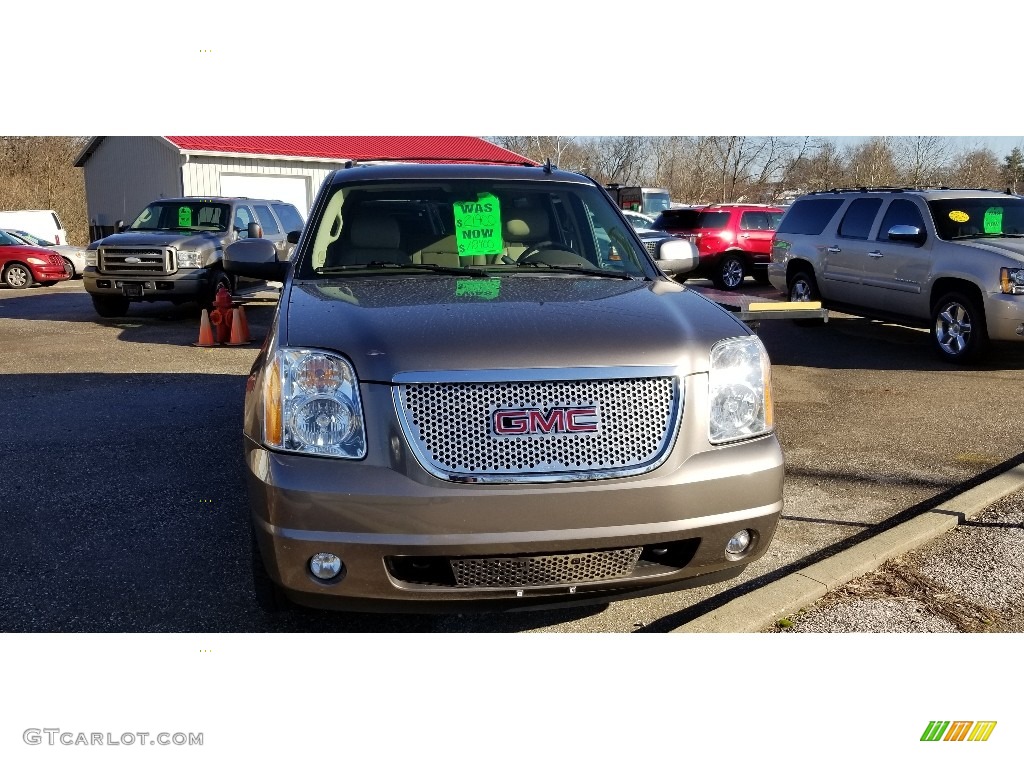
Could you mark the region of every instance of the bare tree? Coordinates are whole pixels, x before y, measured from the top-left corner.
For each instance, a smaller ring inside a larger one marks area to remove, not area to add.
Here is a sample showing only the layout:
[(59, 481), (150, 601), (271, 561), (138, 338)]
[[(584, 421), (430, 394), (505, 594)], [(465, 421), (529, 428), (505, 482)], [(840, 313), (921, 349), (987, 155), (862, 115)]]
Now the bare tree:
[(894, 144), (894, 155), (904, 183), (911, 187), (932, 186), (936, 185), (941, 169), (951, 155), (948, 139), (938, 136), (912, 136), (898, 138)]
[(895, 140), (891, 137), (873, 137), (850, 148), (847, 154), (847, 179), (853, 186), (897, 186), (900, 182), (900, 173), (893, 150)]

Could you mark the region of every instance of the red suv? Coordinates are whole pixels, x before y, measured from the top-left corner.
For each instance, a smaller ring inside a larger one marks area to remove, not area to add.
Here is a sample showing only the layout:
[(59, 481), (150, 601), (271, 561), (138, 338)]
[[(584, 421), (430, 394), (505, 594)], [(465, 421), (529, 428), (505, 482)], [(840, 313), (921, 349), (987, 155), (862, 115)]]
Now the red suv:
[(59, 281), (72, 277), (66, 270), (63, 258), (57, 253), (45, 248), (28, 245), (22, 241), (0, 230), (0, 279), (10, 288), (20, 289), (29, 287), (35, 282), (45, 285), (52, 285)]
[(760, 282), (767, 282), (767, 265), (769, 260), (773, 235), (785, 210), (776, 206), (736, 203), (663, 210), (651, 227), (686, 237), (697, 245), (699, 256), (699, 267), (687, 276), (711, 278), (719, 289), (734, 290), (739, 287), (746, 275), (751, 275)]

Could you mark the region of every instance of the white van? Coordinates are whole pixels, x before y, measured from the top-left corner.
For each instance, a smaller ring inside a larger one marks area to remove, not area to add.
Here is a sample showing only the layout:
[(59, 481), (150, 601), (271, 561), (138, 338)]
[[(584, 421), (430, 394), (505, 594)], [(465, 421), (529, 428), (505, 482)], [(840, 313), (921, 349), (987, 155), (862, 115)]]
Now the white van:
[(14, 229), (26, 231), (37, 237), (51, 242), (57, 245), (67, 245), (68, 241), (65, 229), (56, 212), (52, 210), (17, 210), (15, 211), (0, 211), (0, 229)]

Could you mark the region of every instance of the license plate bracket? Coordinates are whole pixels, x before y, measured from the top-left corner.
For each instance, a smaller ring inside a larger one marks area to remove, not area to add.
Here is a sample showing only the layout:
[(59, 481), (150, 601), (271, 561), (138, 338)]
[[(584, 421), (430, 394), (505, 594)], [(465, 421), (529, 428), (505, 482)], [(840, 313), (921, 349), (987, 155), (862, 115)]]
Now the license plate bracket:
[(143, 284), (139, 283), (123, 283), (122, 286), (123, 295), (128, 298), (139, 298), (143, 297)]

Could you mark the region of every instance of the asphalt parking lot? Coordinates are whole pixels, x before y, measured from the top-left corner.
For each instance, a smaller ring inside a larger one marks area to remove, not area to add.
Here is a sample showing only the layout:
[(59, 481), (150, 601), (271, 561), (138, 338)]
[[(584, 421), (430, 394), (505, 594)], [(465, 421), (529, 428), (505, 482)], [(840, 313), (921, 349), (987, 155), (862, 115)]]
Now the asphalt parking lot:
[[(737, 596), (924, 509), (1022, 458), (1014, 412), (1024, 361), (1024, 345), (1001, 347), (975, 368), (951, 368), (934, 357), (923, 331), (837, 315), (823, 327), (801, 327), (785, 321), (764, 322), (759, 332), (773, 360), (777, 428), (787, 460), (784, 516), (768, 554), (737, 578), (712, 587), (573, 609), (456, 616), (325, 614), (300, 611), (267, 619), (250, 599), (247, 514), (241, 459), (241, 405), (245, 380), (257, 347), (195, 348), (199, 316), (194, 306), (136, 305), (125, 320), (100, 320), (78, 280), (19, 292), (0, 286), (0, 396), (5, 406), (0, 448), (6, 464), (0, 495), (6, 535), (0, 540), (0, 631), (221, 632), (300, 631), (583, 632), (668, 631)], [(273, 314), (272, 300), (246, 305), (253, 336), (263, 338)], [(746, 294), (775, 297), (774, 291), (748, 282)]]

